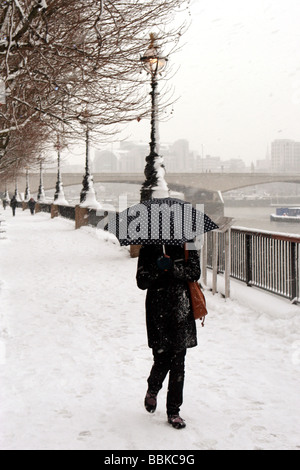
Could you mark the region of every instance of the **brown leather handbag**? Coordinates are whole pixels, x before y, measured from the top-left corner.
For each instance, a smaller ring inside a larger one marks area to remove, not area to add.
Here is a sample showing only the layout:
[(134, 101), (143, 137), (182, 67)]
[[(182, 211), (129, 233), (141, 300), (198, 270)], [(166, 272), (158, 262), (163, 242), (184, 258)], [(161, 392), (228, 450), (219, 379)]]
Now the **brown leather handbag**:
[[(206, 306), (206, 300), (198, 282), (196, 281), (188, 281), (188, 285), (190, 293), (190, 297), (195, 320), (198, 319), (202, 320), (202, 325), (204, 328), (204, 324), (205, 318), (208, 313)], [(185, 259), (187, 262), (188, 258), (188, 251), (185, 247)]]

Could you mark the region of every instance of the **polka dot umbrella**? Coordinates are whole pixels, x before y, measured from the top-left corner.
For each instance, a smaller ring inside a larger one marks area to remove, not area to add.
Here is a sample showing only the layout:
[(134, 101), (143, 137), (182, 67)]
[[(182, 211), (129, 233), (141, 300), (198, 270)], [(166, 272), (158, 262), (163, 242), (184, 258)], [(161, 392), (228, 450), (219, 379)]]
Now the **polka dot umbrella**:
[(206, 214), (197, 208), (194, 208), (191, 203), (178, 199), (169, 197), (167, 198), (156, 198), (141, 202), (119, 213), (110, 216), (107, 227), (108, 231), (114, 234), (118, 239), (121, 245), (181, 245), (204, 233), (219, 228)]

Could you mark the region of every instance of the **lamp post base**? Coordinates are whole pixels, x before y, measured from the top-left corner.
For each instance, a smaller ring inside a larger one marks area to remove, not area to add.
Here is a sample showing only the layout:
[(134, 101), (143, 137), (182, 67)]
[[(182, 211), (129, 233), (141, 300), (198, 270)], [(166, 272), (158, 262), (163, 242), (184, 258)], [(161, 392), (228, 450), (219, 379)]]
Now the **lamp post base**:
[(141, 201), (148, 200), (154, 198), (161, 198), (169, 196), (169, 189), (166, 181), (165, 180), (165, 168), (163, 164), (163, 158), (156, 153), (152, 154), (150, 154), (146, 159), (147, 165), (146, 163), (145, 173), (146, 179), (142, 186), (141, 191)]

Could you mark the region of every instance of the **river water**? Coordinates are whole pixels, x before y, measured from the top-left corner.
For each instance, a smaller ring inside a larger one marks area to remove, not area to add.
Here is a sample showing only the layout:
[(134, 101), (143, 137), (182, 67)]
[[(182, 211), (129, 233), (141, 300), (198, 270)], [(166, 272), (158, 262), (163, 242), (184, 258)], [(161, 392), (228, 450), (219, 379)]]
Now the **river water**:
[(239, 226), (256, 229), (292, 234), (296, 234), (300, 235), (300, 223), (278, 222), (270, 221), (270, 215), (276, 213), (276, 208), (271, 206), (267, 207), (226, 207), (225, 203), (225, 208), (224, 215), (235, 218), (234, 225)]

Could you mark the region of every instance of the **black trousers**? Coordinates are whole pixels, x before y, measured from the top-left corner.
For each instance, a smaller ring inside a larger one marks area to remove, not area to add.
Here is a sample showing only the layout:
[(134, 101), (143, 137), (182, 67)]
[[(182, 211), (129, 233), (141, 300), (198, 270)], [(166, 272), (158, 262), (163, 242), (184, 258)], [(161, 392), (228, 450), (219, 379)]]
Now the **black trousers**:
[(166, 377), (169, 371), (169, 380), (167, 398), (167, 414), (170, 415), (178, 414), (183, 401), (183, 392), (185, 372), (185, 363), (186, 349), (179, 352), (166, 351), (160, 352), (153, 350), (154, 363), (148, 380), (148, 390), (154, 393), (158, 393), (161, 388)]

